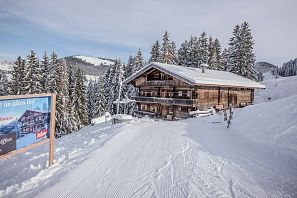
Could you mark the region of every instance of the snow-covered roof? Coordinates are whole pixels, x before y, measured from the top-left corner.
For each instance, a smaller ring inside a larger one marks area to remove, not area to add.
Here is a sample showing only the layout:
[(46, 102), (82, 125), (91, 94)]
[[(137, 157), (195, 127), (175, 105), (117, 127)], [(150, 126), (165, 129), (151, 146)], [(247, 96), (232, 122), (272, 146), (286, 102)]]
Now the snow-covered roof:
[(36, 110), (29, 109), (25, 111), (24, 114), (17, 120), (21, 120), (28, 112), (34, 112), (43, 114), (50, 113), (49, 111), (37, 110)]
[(230, 86), (234, 87), (255, 88), (263, 89), (266, 87), (261, 84), (246, 78), (227, 71), (210, 70), (206, 69), (204, 73), (202, 73), (202, 69), (177, 65), (165, 64), (163, 63), (153, 62), (151, 63), (135, 73), (124, 81), (124, 83), (129, 83), (140, 75), (152, 68), (155, 68), (174, 77), (191, 85), (206, 85), (210, 86), (212, 85), (219, 86), (217, 85), (229, 87)]

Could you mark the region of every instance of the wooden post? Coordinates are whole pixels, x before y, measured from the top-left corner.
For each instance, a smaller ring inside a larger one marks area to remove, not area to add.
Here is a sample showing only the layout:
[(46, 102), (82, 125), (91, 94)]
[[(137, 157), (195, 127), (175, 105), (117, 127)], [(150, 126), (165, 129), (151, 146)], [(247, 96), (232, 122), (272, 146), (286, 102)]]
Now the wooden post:
[(254, 100), (254, 89), (251, 89), (251, 104), (253, 104)]
[(228, 87), (228, 108), (230, 105), (230, 89)]
[(53, 163), (54, 159), (54, 140), (55, 124), (55, 120), (56, 104), (56, 94), (51, 94), (51, 107), (50, 124), (50, 135), (49, 152), (49, 165), (50, 167)]
[(220, 94), (221, 96), (220, 92), (220, 88), (218, 86), (218, 105), (220, 105)]

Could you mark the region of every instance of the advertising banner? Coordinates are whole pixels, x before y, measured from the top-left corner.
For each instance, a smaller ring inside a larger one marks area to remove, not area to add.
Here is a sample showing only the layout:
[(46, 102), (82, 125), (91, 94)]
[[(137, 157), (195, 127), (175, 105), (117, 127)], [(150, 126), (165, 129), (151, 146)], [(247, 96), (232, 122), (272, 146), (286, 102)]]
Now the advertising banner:
[(51, 126), (50, 121), (51, 123), (52, 103), (52, 95), (48, 94), (43, 95), (14, 96), (10, 97), (0, 97), (0, 156), (10, 152), (16, 150), (23, 148), (38, 142), (50, 137)]

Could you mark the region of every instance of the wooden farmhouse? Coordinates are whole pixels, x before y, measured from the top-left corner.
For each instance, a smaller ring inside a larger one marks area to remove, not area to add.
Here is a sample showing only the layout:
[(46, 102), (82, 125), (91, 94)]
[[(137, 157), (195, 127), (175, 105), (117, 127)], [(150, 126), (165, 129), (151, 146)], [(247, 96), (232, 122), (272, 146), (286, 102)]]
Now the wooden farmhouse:
[(229, 72), (196, 68), (153, 62), (132, 75), (124, 81), (124, 84), (133, 84), (138, 90), (138, 96), (133, 97), (138, 107), (138, 111), (135, 113), (150, 115), (156, 117), (169, 118), (179, 117), (184, 118), (189, 117), (189, 112), (199, 109), (203, 110), (213, 107), (219, 109), (227, 108), (230, 104), (234, 107), (241, 107), (253, 104), (254, 98), (254, 89), (264, 89), (265, 86), (246, 78)]
[(25, 135), (29, 133), (34, 133), (39, 131), (47, 127), (46, 125), (49, 123), (50, 116), (49, 118), (49, 112), (46, 112), (34, 110), (26, 110), (26, 112), (20, 117), (18, 121), (20, 124), (21, 131), (21, 135)]

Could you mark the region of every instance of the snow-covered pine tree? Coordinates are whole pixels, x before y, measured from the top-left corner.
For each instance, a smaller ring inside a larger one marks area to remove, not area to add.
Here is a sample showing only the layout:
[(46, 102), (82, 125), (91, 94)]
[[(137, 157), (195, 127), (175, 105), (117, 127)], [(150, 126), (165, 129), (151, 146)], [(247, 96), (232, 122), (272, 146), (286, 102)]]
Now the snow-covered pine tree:
[(151, 49), (151, 53), (150, 51), (151, 56), (149, 60), (149, 62), (159, 62), (160, 60), (160, 45), (158, 39), (153, 45)]
[(200, 62), (199, 64), (200, 57), (199, 52), (200, 46), (198, 38), (195, 36), (191, 36), (189, 44), (188, 53), (189, 58), (188, 62), (188, 66), (191, 67), (197, 67), (195, 68), (199, 67)]
[(69, 92), (68, 70), (65, 59), (64, 61), (63, 59), (57, 66), (55, 69), (57, 71), (55, 72), (57, 75), (56, 80), (57, 84), (57, 88), (56, 93), (57, 91), (56, 108), (56, 128), (55, 133), (56, 137), (61, 137), (59, 136), (64, 135), (71, 132), (70, 122), (69, 113), (68, 115)]
[(106, 102), (105, 98), (104, 89), (103, 83), (98, 81), (94, 83), (94, 94), (95, 92), (94, 98), (95, 96), (94, 103), (94, 112), (93, 116), (95, 117), (99, 117), (104, 115), (106, 111), (105, 106)]
[(104, 93), (106, 100), (106, 111), (110, 113), (114, 112), (113, 111), (113, 103), (115, 96), (115, 90), (113, 82), (113, 79), (115, 75), (116, 64), (118, 64), (117, 61), (119, 60), (116, 60), (113, 66), (112, 64), (107, 71), (104, 78)]
[(241, 26), (237, 25), (235, 27), (233, 31), (233, 36), (230, 40), (228, 52), (229, 52), (229, 56), (227, 66), (229, 71), (247, 78), (254, 80), (258, 79), (259, 74), (252, 68), (255, 62), (255, 56), (253, 52), (253, 46), (254, 44), (253, 39), (251, 34), (251, 30), (248, 23), (244, 22)]
[(279, 75), (285, 77), (292, 76), (296, 76), (297, 74), (297, 57), (296, 59), (288, 61), (289, 62), (284, 63), (282, 67), (277, 67), (277, 68), (273, 70), (274, 75)]
[[(116, 101), (118, 99), (123, 99), (122, 96), (123, 92), (122, 91), (122, 83), (124, 76), (124, 71), (123, 64), (122, 64), (120, 59), (116, 62), (117, 64), (115, 66), (115, 73), (114, 77), (112, 81), (113, 87), (113, 89), (115, 93), (113, 101)], [(116, 113), (116, 105), (113, 105), (113, 113)], [(120, 90), (122, 94), (121, 93), (120, 98), (118, 98), (119, 94)], [(120, 111), (119, 113), (121, 113)]]
[(230, 39), (229, 45), (228, 54), (227, 70), (229, 71), (240, 75), (241, 74), (240, 58), (240, 50), (239, 52), (240, 46), (240, 26), (238, 25), (237, 24), (233, 30), (232, 36), (233, 35)]
[[(122, 85), (122, 98), (125, 99), (132, 99), (132, 96), (136, 96), (137, 94), (137, 90), (133, 85), (129, 84), (127, 85)], [(122, 106), (121, 111), (122, 112), (130, 114), (132, 114), (135, 108), (136, 108), (135, 103), (131, 102), (131, 103), (126, 104)], [(134, 60), (134, 58), (132, 64), (130, 62), (132, 61), (128, 60), (128, 63), (125, 68), (124, 73), (125, 78), (131, 77), (129, 76), (132, 74), (129, 74), (130, 68), (130, 67), (133, 68)]]
[(82, 125), (87, 125), (88, 123), (87, 104), (87, 96), (85, 82), (86, 80), (84, 75), (82, 71), (78, 68), (76, 72), (76, 77), (75, 90), (77, 98), (77, 99), (75, 102), (76, 111), (79, 117), (80, 121)]
[(25, 83), (24, 85), (25, 71), (25, 60), (24, 60), (19, 56), (18, 56), (16, 61), (14, 62), (14, 66), (12, 70), (12, 76), (11, 80), (9, 84), (10, 88), (10, 94), (13, 95), (25, 94), (24, 91)]
[(221, 64), (222, 60), (221, 62), (222, 57), (221, 52), (222, 54), (221, 49), (221, 45), (218, 39), (216, 38), (213, 45), (214, 46), (215, 58), (216, 56), (215, 60), (215, 64), (214, 64), (216, 69), (219, 70), (224, 70), (224, 66), (222, 65)]
[(88, 123), (91, 123), (91, 121), (94, 117), (94, 109), (96, 108), (95, 103), (95, 96), (94, 81), (92, 80), (91, 79), (88, 83), (87, 88), (87, 109), (88, 119)]
[(170, 64), (175, 64), (174, 59), (174, 53), (172, 48), (172, 44), (169, 39), (169, 35), (167, 31), (165, 31), (163, 38), (163, 42), (162, 47), (160, 53), (160, 62)]
[(178, 57), (176, 47), (176, 45), (174, 41), (171, 42), (171, 46), (173, 57), (173, 64), (177, 64), (178, 62)]
[(43, 92), (45, 93), (49, 93), (50, 91), (49, 83), (50, 79), (51, 75), (50, 77), (51, 71), (50, 72), (51, 67), (50, 69), (50, 64), (48, 56), (46, 52), (44, 52), (43, 59), (41, 62), (41, 69), (43, 78), (42, 79), (41, 84), (42, 82)]
[(189, 45), (187, 40), (185, 40), (185, 42), (181, 44), (181, 46), (178, 50), (178, 64), (180, 65), (184, 65), (188, 66), (188, 61), (189, 63), (188, 58), (189, 60), (188, 51)]
[(137, 72), (139, 70), (144, 67), (144, 61), (142, 55), (141, 49), (139, 49), (136, 56), (134, 58), (134, 64), (133, 73)]
[(57, 69), (59, 66), (58, 57), (56, 53), (54, 52), (52, 52), (50, 60), (50, 70), (49, 83), (48, 81), (49, 85), (49, 91), (52, 93), (57, 93), (57, 86), (58, 86), (57, 82), (57, 78), (58, 74), (57, 73), (58, 69)]
[(82, 124), (81, 124), (76, 108), (75, 104), (76, 106), (77, 97), (75, 89), (76, 80), (75, 77), (76, 71), (74, 67), (70, 64), (68, 67), (68, 83), (69, 87), (68, 91), (69, 95), (68, 112), (70, 123), (69, 123), (71, 132), (72, 131), (75, 131), (79, 129), (80, 128)]
[(126, 66), (125, 67), (125, 73), (124, 75), (125, 79), (129, 77), (133, 74), (134, 70), (134, 64), (135, 66), (134, 58), (131, 56), (129, 56), (128, 62)]
[(30, 53), (27, 57), (27, 63), (25, 69), (25, 82), (24, 80), (25, 86), (24, 90), (25, 94), (37, 94), (42, 93), (43, 89), (42, 88), (41, 82), (42, 78), (41, 67), (40, 69), (39, 61), (37, 57), (35, 52), (32, 49)]
[(0, 96), (5, 96), (9, 94), (8, 80), (6, 74), (4, 74), (4, 73), (1, 69), (0, 72)]
[(240, 38), (241, 36), (241, 40), (242, 54), (241, 52), (242, 60), (242, 67), (244, 68), (243, 76), (256, 81), (258, 78), (259, 74), (254, 70), (253, 71), (253, 67), (255, 63), (255, 55), (253, 52), (253, 47), (254, 43), (250, 28), (248, 23), (246, 21), (241, 25)]
[(210, 36), (209, 41), (209, 48), (208, 46), (209, 53), (208, 68), (214, 70), (224, 70), (224, 68), (221, 64), (221, 47), (218, 39), (215, 39), (213, 42), (211, 37)]
[(208, 50), (208, 40), (206, 36), (206, 34), (204, 31), (200, 36), (198, 40), (199, 44), (198, 55), (199, 56), (198, 59), (198, 67), (203, 64), (207, 64), (208, 62), (209, 53)]
[(228, 49), (224, 49), (222, 53), (221, 58), (220, 65), (221, 65), (223, 70), (226, 71), (228, 70), (229, 54)]
[(216, 58), (214, 54), (215, 54), (214, 49), (214, 43), (211, 36), (210, 35), (208, 42), (209, 40), (208, 45), (209, 56), (208, 59), (208, 69), (214, 69), (214, 64), (216, 60), (215, 60)]

